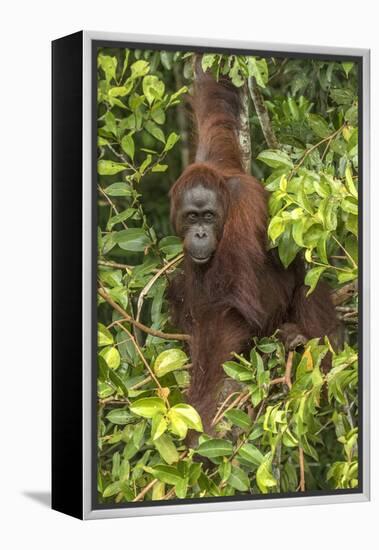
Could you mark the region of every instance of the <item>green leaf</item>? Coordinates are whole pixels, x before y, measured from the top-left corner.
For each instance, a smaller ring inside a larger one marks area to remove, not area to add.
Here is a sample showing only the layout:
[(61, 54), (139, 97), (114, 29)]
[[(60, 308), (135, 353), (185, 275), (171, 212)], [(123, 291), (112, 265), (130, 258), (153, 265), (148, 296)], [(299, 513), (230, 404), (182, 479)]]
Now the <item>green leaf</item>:
[(358, 216), (353, 214), (349, 213), (347, 217), (346, 224), (346, 228), (352, 233), (356, 236), (358, 236)]
[(227, 375), (236, 380), (242, 382), (254, 379), (253, 378), (253, 372), (246, 368), (233, 361), (223, 363), (223, 368)]
[(104, 191), (107, 195), (120, 197), (121, 196), (131, 196), (132, 194), (132, 190), (131, 186), (124, 182), (115, 182), (106, 188)]
[(152, 119), (158, 124), (164, 124), (166, 117), (165, 112), (163, 111), (164, 110), (160, 108), (158, 109), (152, 109), (151, 114)]
[(204, 456), (208, 458), (212, 458), (224, 456), (230, 456), (233, 452), (233, 447), (231, 442), (226, 440), (220, 439), (209, 439), (200, 444), (196, 452), (202, 456)]
[(165, 414), (167, 409), (163, 399), (156, 397), (146, 397), (135, 401), (131, 404), (130, 409), (133, 413), (139, 416), (146, 418), (153, 418), (158, 413)]
[(219, 466), (218, 471), (222, 482), (226, 482), (229, 477), (231, 473), (232, 467), (231, 463), (228, 460), (224, 459), (224, 460)]
[(156, 478), (163, 482), (171, 485), (175, 485), (181, 481), (182, 477), (176, 468), (172, 466), (162, 465), (159, 464), (153, 467), (145, 467), (145, 470), (150, 473)]
[(142, 228), (128, 228), (128, 229), (117, 232), (115, 236), (115, 240), (118, 245), (124, 250), (136, 252), (143, 252), (148, 245), (150, 244), (150, 240)]
[(157, 414), (153, 417), (152, 421), (151, 436), (153, 440), (153, 441), (157, 439), (167, 430), (168, 424), (168, 423), (163, 414)]
[(117, 58), (115, 57), (107, 56), (100, 54), (99, 54), (97, 59), (98, 63), (98, 64), (103, 70), (104, 71), (107, 82), (108, 82), (113, 79), (115, 79), (117, 64)]
[(109, 160), (99, 160), (98, 163), (98, 171), (99, 175), (113, 175), (125, 170), (127, 168), (125, 164), (119, 163)]
[(119, 223), (123, 222), (132, 217), (135, 215), (136, 211), (134, 208), (129, 208), (113, 216), (108, 220), (107, 225), (107, 229), (110, 230), (118, 223)]
[(124, 425), (128, 424), (134, 420), (136, 419), (126, 410), (124, 409), (112, 409), (106, 416), (107, 419), (112, 423), (118, 425)]
[(144, 127), (147, 132), (148, 132), (159, 141), (160, 141), (165, 144), (165, 137), (163, 131), (151, 120), (149, 120), (145, 122)]
[(207, 69), (211, 68), (213, 64), (216, 59), (216, 54), (203, 54), (201, 62), (203, 72), (205, 72), (208, 70)]
[(167, 152), (173, 148), (175, 144), (179, 141), (180, 137), (179, 135), (174, 132), (171, 132), (168, 137), (164, 148), (164, 152)]
[(131, 87), (131, 86), (118, 86), (110, 89), (108, 93), (110, 97), (123, 97), (130, 93)]
[(354, 63), (350, 62), (342, 62), (342, 66), (344, 70), (346, 77), (348, 77), (351, 70), (354, 66)]
[(307, 226), (308, 220), (305, 216), (295, 221), (292, 226), (292, 236), (295, 243), (300, 247), (304, 247), (303, 235), (304, 235)]
[(351, 171), (349, 166), (347, 166), (345, 171), (346, 185), (347, 188), (349, 192), (353, 197), (357, 199), (358, 197), (358, 193), (352, 177)]
[(247, 57), (247, 63), (248, 73), (250, 77), (255, 77), (256, 81), (259, 86), (264, 88), (267, 84), (268, 80), (268, 69), (266, 59), (262, 59), (258, 60), (254, 57)]
[(99, 323), (98, 324), (98, 336), (97, 343), (98, 347), (108, 346), (109, 345), (113, 344), (113, 337), (111, 333), (103, 324)]
[(98, 136), (98, 142), (97, 140), (98, 147), (103, 147), (108, 145), (109, 144), (108, 140), (107, 140), (104, 138), (100, 136)]
[(143, 76), (149, 72), (149, 64), (147, 61), (143, 60), (138, 60), (131, 65), (131, 78), (134, 79), (138, 78)]
[(178, 435), (180, 439), (182, 439), (186, 437), (188, 429), (188, 427), (185, 421), (182, 416), (172, 409), (170, 409), (168, 413), (168, 417), (170, 420), (170, 429), (174, 434)]
[(272, 474), (271, 469), (271, 464), (272, 460), (270, 456), (264, 460), (259, 467), (256, 474), (256, 478), (257, 484), (261, 492), (265, 494), (268, 493), (268, 488), (276, 487), (277, 481)]
[(166, 70), (171, 70), (172, 66), (173, 52), (161, 51), (160, 54), (162, 64)]
[(131, 135), (127, 135), (122, 138), (121, 142), (121, 146), (123, 150), (132, 160), (134, 159), (135, 149), (134, 141)]
[(143, 88), (143, 92), (150, 106), (154, 101), (156, 99), (162, 98), (164, 94), (165, 89), (165, 85), (163, 81), (159, 80), (157, 76), (152, 75), (148, 75), (144, 77), (142, 86)]
[(188, 92), (188, 88), (185, 86), (182, 87), (170, 96), (170, 104), (178, 99), (180, 95), (184, 95), (183, 94)]
[(151, 171), (154, 173), (159, 172), (165, 172), (167, 170), (168, 166), (169, 165), (164, 164), (160, 164), (158, 163), (153, 166)]
[(148, 154), (145, 159), (142, 163), (139, 169), (139, 171), (142, 175), (143, 174), (151, 163), (152, 161), (152, 155), (150, 154)]
[(131, 50), (125, 49), (124, 52), (124, 60), (122, 72), (122, 75), (123, 77), (128, 66), (130, 51)]
[(159, 250), (166, 254), (168, 259), (175, 257), (183, 251), (183, 247), (181, 239), (175, 236), (167, 236), (162, 239), (159, 243)]
[(237, 409), (230, 409), (225, 415), (232, 423), (233, 424), (245, 430), (246, 430), (250, 429), (251, 425), (251, 420), (247, 413)]
[(320, 237), (320, 238), (317, 244), (317, 251), (319, 256), (322, 263), (328, 264), (327, 247), (327, 243), (330, 235), (328, 231), (325, 231)]
[(115, 392), (114, 388), (109, 385), (109, 384), (104, 382), (98, 381), (97, 387), (98, 395), (100, 399), (104, 399), (108, 397), (114, 393)]
[(278, 216), (274, 216), (271, 220), (268, 227), (268, 235), (273, 242), (274, 244), (276, 240), (285, 230), (285, 224), (282, 218)]
[(265, 150), (260, 153), (257, 157), (257, 159), (263, 162), (269, 166), (276, 169), (279, 168), (285, 168), (292, 169), (293, 165), (292, 161), (286, 153), (282, 151), (272, 150)]
[(154, 501), (158, 501), (163, 500), (163, 499), (165, 495), (165, 483), (160, 481), (159, 481), (154, 484), (152, 491), (152, 500)]
[(237, 57), (236, 56), (233, 64), (229, 72), (229, 77), (234, 85), (234, 86), (239, 87), (243, 86), (244, 82), (244, 79), (241, 70), (241, 66)]
[(128, 390), (124, 382), (121, 377), (122, 376), (119, 376), (115, 370), (110, 369), (108, 372), (109, 378), (112, 383), (116, 388), (118, 393), (120, 393), (127, 397), (128, 394)]
[(277, 343), (275, 342), (271, 342), (269, 338), (263, 338), (258, 342), (256, 347), (263, 353), (271, 353), (277, 349)]
[(133, 438), (133, 442), (136, 448), (141, 448), (143, 438), (146, 427), (146, 421), (141, 421), (143, 422), (139, 422), (135, 427), (134, 425)]
[(176, 414), (181, 416), (188, 427), (197, 431), (202, 432), (203, 430), (202, 422), (199, 414), (191, 405), (187, 404), (180, 403), (180, 404), (175, 405), (170, 409)]
[(227, 483), (234, 488), (239, 491), (248, 491), (250, 487), (249, 479), (246, 473), (242, 469), (237, 466), (232, 466), (232, 469), (230, 475), (227, 480)]
[(264, 457), (260, 450), (254, 445), (249, 443), (243, 444), (238, 453), (242, 458), (251, 463), (258, 466), (264, 461)]
[(331, 130), (329, 128), (328, 124), (325, 119), (321, 116), (316, 114), (308, 114), (308, 117), (309, 123), (313, 131), (318, 137), (323, 138), (327, 137), (331, 134)]
[(358, 206), (357, 201), (354, 197), (348, 196), (342, 200), (341, 204), (341, 208), (346, 212), (351, 214), (358, 215)]
[(102, 349), (99, 354), (105, 360), (107, 364), (110, 369), (117, 369), (120, 365), (120, 356), (118, 351), (116, 347), (110, 346)]
[(340, 105), (351, 105), (354, 99), (354, 94), (350, 89), (344, 88), (335, 88), (330, 90), (330, 95), (335, 102)]
[(103, 492), (103, 497), (105, 498), (113, 496), (117, 494), (121, 491), (121, 488), (120, 481), (116, 481), (107, 486)]
[(300, 249), (299, 247), (293, 239), (291, 233), (291, 228), (287, 227), (280, 240), (278, 247), (279, 256), (283, 264), (286, 268), (290, 265), (295, 258), (297, 253)]
[(179, 455), (177, 450), (171, 438), (167, 433), (163, 433), (162, 435), (153, 442), (161, 457), (169, 464), (179, 461)]
[(180, 369), (188, 362), (188, 358), (186, 354), (180, 349), (171, 348), (160, 353), (154, 363), (154, 371), (157, 376), (161, 377), (172, 371)]
[(111, 133), (115, 136), (117, 136), (117, 126), (115, 117), (112, 112), (107, 112), (104, 118), (106, 125), (105, 123), (104, 129)]

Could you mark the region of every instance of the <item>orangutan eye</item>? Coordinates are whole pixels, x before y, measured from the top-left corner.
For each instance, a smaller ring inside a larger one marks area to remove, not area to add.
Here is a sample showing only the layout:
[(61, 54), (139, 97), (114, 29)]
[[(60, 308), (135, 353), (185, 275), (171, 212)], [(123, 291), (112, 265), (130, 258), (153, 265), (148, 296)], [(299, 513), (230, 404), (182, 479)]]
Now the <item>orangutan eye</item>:
[(208, 222), (212, 222), (214, 220), (215, 216), (212, 212), (206, 212), (204, 216), (205, 221)]
[(197, 220), (197, 214), (193, 212), (191, 212), (187, 214), (187, 221), (192, 222), (196, 222)]

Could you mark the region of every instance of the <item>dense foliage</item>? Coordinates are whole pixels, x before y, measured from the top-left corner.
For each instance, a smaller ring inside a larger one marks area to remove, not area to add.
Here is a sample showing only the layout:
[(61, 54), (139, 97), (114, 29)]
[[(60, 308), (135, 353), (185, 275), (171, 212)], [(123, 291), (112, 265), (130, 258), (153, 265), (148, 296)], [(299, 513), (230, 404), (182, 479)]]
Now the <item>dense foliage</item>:
[[(261, 59), (241, 56), (203, 55), (203, 68), (229, 76), (235, 85), (244, 89), (249, 107), (249, 122), (253, 155), (252, 171), (271, 193), (268, 237), (286, 267), (301, 253), (308, 267), (305, 282), (312, 293), (321, 277), (331, 284), (344, 333), (344, 347), (337, 352), (326, 339), (314, 340), (288, 354), (275, 335), (262, 339), (252, 339), (250, 356), (237, 356), (223, 365), (225, 375), (241, 383), (240, 390), (221, 403), (214, 421), (217, 438), (202, 433), (201, 418), (185, 399), (191, 370), (183, 339), (170, 324), (165, 293), (169, 279), (180, 264), (182, 253), (180, 241), (170, 233), (167, 191), (188, 161), (190, 128), (182, 97), (192, 85), (192, 53), (106, 49), (98, 52), (98, 413), (98, 489), (100, 502), (122, 502), (181, 498), (356, 488), (358, 481), (357, 442), (358, 351), (357, 346), (358, 195), (357, 190), (358, 141), (357, 67), (351, 63), (293, 59)], [(260, 119), (249, 93), (252, 83), (259, 89), (278, 147), (268, 148)], [(201, 433), (198, 447), (190, 450), (183, 442), (189, 428)], [(333, 355), (333, 368), (326, 375), (319, 366), (328, 349)]]

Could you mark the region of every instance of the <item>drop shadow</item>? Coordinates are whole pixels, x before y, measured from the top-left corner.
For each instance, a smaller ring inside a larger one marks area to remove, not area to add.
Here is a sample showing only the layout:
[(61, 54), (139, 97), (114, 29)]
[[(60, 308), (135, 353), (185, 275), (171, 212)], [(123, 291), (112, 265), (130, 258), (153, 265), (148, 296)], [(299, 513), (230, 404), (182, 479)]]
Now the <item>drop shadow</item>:
[(21, 494), (26, 497), (46, 507), (51, 507), (51, 492), (45, 491), (25, 491)]

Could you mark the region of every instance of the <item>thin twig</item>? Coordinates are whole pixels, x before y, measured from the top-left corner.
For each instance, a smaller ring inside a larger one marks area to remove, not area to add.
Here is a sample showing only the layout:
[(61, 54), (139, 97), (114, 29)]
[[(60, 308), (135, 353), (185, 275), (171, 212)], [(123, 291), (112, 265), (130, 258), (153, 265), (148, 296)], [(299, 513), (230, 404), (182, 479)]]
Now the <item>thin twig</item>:
[(163, 389), (159, 381), (148, 363), (145, 358), (135, 338), (134, 337), (127, 328), (123, 326), (122, 322), (119, 321), (117, 324), (122, 330), (128, 334), (138, 354), (143, 362), (149, 373), (152, 379), (153, 379), (162, 394), (162, 389)]
[(142, 500), (145, 495), (155, 484), (158, 480), (159, 479), (153, 479), (149, 484), (144, 487), (141, 491), (133, 500), (133, 502), (137, 502), (141, 500)]
[(305, 492), (305, 480), (304, 461), (304, 453), (303, 449), (299, 445), (299, 457), (300, 477), (300, 481), (299, 488), (301, 492)]
[(175, 486), (173, 487), (163, 496), (162, 500), (168, 500), (173, 496), (175, 495)]
[(171, 267), (183, 259), (184, 255), (185, 254), (181, 254), (163, 266), (150, 280), (144, 287), (139, 295), (137, 305), (137, 311), (136, 320), (139, 321), (140, 315), (142, 308), (144, 298), (157, 280), (162, 274), (167, 272)]
[(284, 381), (285, 383), (288, 387), (290, 389), (292, 388), (291, 375), (293, 360), (293, 351), (289, 351), (285, 369)]
[[(113, 202), (110, 198), (101, 187), (102, 186), (98, 185), (98, 189), (105, 198), (112, 208), (116, 214), (117, 215), (119, 215), (119, 212), (117, 208)], [(127, 225), (122, 221), (122, 224), (125, 229), (128, 229)]]
[(226, 413), (240, 403), (241, 400), (247, 396), (248, 397), (250, 393), (249, 390), (246, 395), (246, 389), (245, 391), (240, 393), (237, 397), (237, 398), (233, 400), (229, 407), (227, 407), (221, 415), (218, 411), (212, 421), (211, 426), (213, 426), (219, 422), (225, 415)]
[(317, 143), (313, 145), (308, 149), (307, 149), (302, 157), (298, 163), (294, 167), (288, 177), (288, 181), (291, 179), (295, 172), (299, 169), (311, 152), (317, 148), (324, 143), (330, 141), (336, 137), (343, 129), (346, 126), (343, 124), (339, 129), (334, 132)]
[(223, 409), (233, 396), (238, 395), (236, 394), (240, 395), (241, 392), (239, 392), (235, 391), (235, 392), (230, 393), (226, 398), (220, 405), (217, 410), (215, 417), (217, 417)]
[(159, 330), (154, 329), (150, 328), (135, 320), (120, 306), (115, 302), (112, 299), (106, 291), (102, 288), (98, 288), (98, 292), (100, 296), (112, 306), (124, 319), (120, 321), (126, 321), (134, 325), (141, 330), (146, 333), (156, 337), (168, 340), (190, 341), (190, 336), (186, 334), (169, 333), (165, 333)]
[(333, 235), (332, 236), (332, 237), (334, 240), (343, 251), (351, 262), (354, 268), (357, 268), (357, 264), (347, 250), (343, 246), (337, 238)]
[[(251, 427), (244, 437), (241, 438), (241, 440), (234, 450), (231, 456), (227, 458), (227, 462), (232, 462), (238, 453), (241, 448), (246, 442), (247, 441), (249, 436), (252, 432), (256, 425), (260, 417), (264, 407), (266, 401), (264, 398), (261, 403), (260, 407)], [(219, 489), (221, 489), (227, 484), (227, 480), (225, 481), (220, 483), (219, 485)]]
[[(149, 484), (144, 487), (141, 491), (133, 500), (133, 502), (137, 502), (143, 499), (143, 498), (150, 489), (157, 483), (158, 479), (153, 479)], [(178, 462), (183, 459), (186, 455), (188, 451), (186, 449), (179, 457), (179, 458)]]
[(122, 269), (125, 269), (128, 273), (129, 275), (131, 272), (132, 266), (112, 261), (98, 260), (98, 264), (107, 267)]

